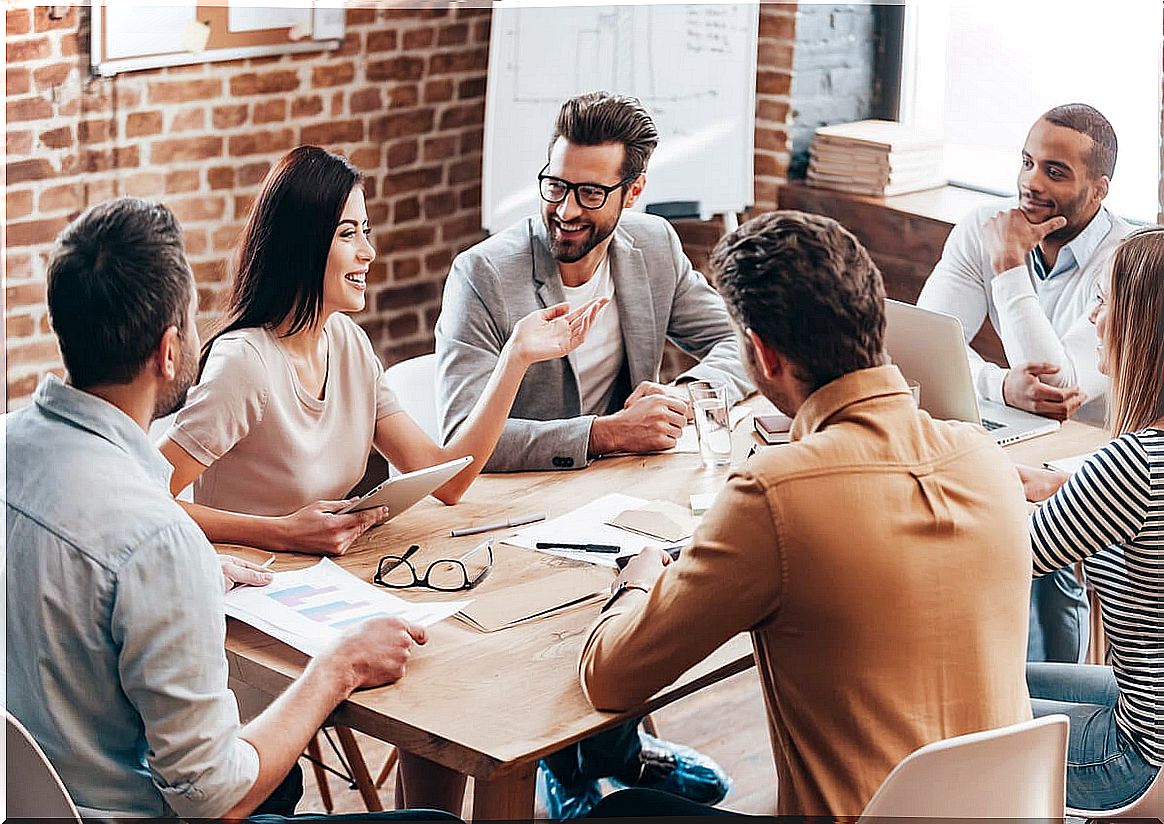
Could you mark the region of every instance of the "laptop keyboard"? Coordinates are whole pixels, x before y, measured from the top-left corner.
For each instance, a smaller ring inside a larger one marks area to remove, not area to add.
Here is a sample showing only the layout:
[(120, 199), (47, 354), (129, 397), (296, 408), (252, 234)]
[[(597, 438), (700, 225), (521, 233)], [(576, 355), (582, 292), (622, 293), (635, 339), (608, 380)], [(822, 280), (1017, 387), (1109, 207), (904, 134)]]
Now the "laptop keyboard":
[(1004, 424), (984, 418), (980, 420), (983, 428), (988, 431), (993, 431), (1004, 427)]

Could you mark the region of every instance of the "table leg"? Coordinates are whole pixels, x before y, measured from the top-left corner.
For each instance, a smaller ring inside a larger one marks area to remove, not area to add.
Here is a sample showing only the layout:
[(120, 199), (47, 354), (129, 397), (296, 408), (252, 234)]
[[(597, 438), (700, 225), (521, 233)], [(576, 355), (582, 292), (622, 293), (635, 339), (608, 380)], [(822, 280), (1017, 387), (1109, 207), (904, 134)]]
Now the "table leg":
[(474, 778), (473, 821), (506, 820), (529, 821), (533, 819), (535, 798), (535, 780), (537, 766), (535, 762), (499, 778), (489, 780)]
[(383, 810), (376, 787), (372, 780), (362, 753), (350, 728), (336, 724), (334, 728), (352, 773), (352, 777), (366, 807), (369, 812), (378, 812)]

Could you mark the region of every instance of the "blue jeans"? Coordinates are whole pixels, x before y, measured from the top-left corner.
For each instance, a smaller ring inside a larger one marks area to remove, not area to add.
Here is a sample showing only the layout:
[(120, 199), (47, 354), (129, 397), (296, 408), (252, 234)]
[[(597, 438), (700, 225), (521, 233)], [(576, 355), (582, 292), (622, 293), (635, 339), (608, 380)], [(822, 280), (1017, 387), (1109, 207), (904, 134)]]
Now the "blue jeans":
[(1069, 807), (1088, 810), (1113, 810), (1134, 801), (1147, 790), (1160, 769), (1147, 763), (1131, 741), (1116, 727), (1114, 713), (1119, 690), (1110, 667), (1056, 663), (1032, 663), (1027, 665), (1027, 682), (1032, 701), (1033, 714), (1037, 717), (1060, 713), (1070, 718), (1067, 777), (1067, 802)]
[(1032, 580), (1027, 660), (1031, 662), (1045, 662), (1082, 663), (1085, 659), (1089, 638), (1089, 606), (1084, 588), (1078, 582), (1072, 569), (1068, 567)]
[(621, 724), (611, 729), (594, 735), (545, 758), (545, 763), (557, 780), (568, 788), (574, 788), (582, 783), (609, 777), (621, 778), (625, 781), (633, 780), (640, 770), (640, 755), (642, 747), (638, 732), (638, 720)]

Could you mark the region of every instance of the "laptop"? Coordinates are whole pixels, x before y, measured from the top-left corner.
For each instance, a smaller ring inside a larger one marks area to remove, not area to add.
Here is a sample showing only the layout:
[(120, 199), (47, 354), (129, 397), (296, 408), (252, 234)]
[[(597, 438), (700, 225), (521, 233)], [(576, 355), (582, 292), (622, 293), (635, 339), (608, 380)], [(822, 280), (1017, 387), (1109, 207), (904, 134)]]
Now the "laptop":
[(936, 419), (965, 421), (981, 425), (1003, 446), (1056, 431), (1060, 422), (1005, 405), (979, 399), (972, 379), (961, 322), (956, 317), (887, 298), (885, 347), (892, 361), (907, 379), (920, 383), (919, 406)]

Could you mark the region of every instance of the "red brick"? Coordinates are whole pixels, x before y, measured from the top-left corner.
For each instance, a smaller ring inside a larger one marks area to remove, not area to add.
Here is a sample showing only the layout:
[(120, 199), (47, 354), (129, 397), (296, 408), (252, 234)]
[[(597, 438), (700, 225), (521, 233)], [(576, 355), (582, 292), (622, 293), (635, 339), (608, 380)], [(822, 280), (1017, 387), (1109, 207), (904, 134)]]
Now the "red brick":
[[(362, 148), (354, 150), (349, 158), (353, 165), (360, 169), (371, 170), (378, 169), (381, 164), (381, 153), (379, 147), (374, 148)], [(375, 196), (376, 188), (374, 178), (365, 179), (364, 186), (366, 198), (371, 198)]]
[(442, 169), (438, 167), (425, 167), (419, 169), (395, 173), (391, 173), (386, 176), (386, 194), (390, 195), (427, 189), (442, 185)]
[(486, 86), (486, 79), (483, 75), (466, 79), (459, 83), (457, 96), (461, 99), (471, 99), (484, 97)]
[(228, 153), (232, 156), (241, 156), (255, 154), (271, 153), (291, 149), (296, 143), (294, 131), (288, 128), (260, 131), (254, 131), (246, 134), (230, 136), (228, 146)]
[(167, 140), (159, 140), (152, 143), (151, 150), (151, 161), (156, 165), (175, 162), (199, 160), (222, 156), (224, 145), (223, 138), (215, 136), (204, 136)]
[(754, 157), (754, 174), (758, 177), (781, 177), (784, 171), (776, 157), (770, 153), (757, 151)]
[(445, 130), (476, 125), (483, 123), (484, 115), (484, 99), (474, 103), (463, 104), (445, 109), (442, 113), (439, 120), (439, 130)]
[(7, 380), (7, 393), (9, 401), (9, 409), (12, 405), (12, 401), (17, 399), (26, 397), (32, 394), (39, 382), (39, 376), (35, 373), (31, 373), (16, 377), (9, 377)]
[[(35, 6), (34, 25), (37, 32), (62, 29), (76, 29), (78, 22), (78, 11), (76, 6), (67, 6), (56, 5), (52, 6)], [(65, 13), (55, 20), (49, 13), (58, 9), (65, 9)]]
[(386, 60), (369, 63), (366, 67), (366, 79), (371, 82), (392, 81), (418, 81), (424, 73), (424, 59), (410, 56), (403, 56)]
[(432, 131), (434, 123), (434, 111), (429, 108), (388, 114), (374, 118), (370, 123), (368, 139), (381, 142), (401, 137), (424, 134)]
[[(72, 57), (80, 55), (79, 39), (77, 34), (70, 33), (62, 36), (59, 42), (59, 52), (62, 57)], [(85, 45), (88, 46), (88, 41)]]
[(210, 168), (207, 171), (207, 177), (211, 190), (232, 189), (235, 185), (235, 172), (233, 168), (224, 166)]
[(6, 72), (6, 94), (9, 96), (28, 93), (31, 88), (31, 74), (28, 69), (18, 68), (9, 68)]
[(419, 102), (420, 96), (418, 84), (393, 84), (389, 90), (389, 107), (394, 109), (405, 108), (416, 106)]
[(205, 110), (201, 108), (188, 108), (180, 111), (175, 114), (171, 122), (169, 132), (179, 132), (196, 130), (200, 131), (205, 129), (206, 119), (205, 114)]
[(330, 99), (330, 113), (333, 118), (341, 116), (344, 112), (344, 108), (345, 94), (341, 90), (333, 93)]
[(389, 29), (387, 30), (373, 31), (368, 33), (366, 43), (366, 52), (372, 52), (395, 51), (398, 47), (398, 34), (396, 30)]
[(199, 196), (176, 199), (167, 199), (166, 204), (181, 223), (215, 220), (223, 217), (226, 211), (226, 199), (218, 194), (211, 196)]
[(61, 170), (62, 174), (71, 174), (103, 172), (115, 169), (134, 168), (140, 165), (140, 155), (138, 145), (99, 149), (81, 148), (77, 155), (64, 157)]
[(233, 249), (238, 241), (241, 230), (241, 226), (237, 225), (225, 225), (214, 229), (211, 234), (211, 243), (214, 251), (219, 252)]
[(74, 141), (72, 128), (68, 126), (63, 126), (48, 131), (42, 132), (39, 137), (39, 143), (45, 147), (51, 149), (59, 149), (68, 147), (73, 145)]
[(165, 190), (168, 194), (195, 191), (200, 188), (200, 173), (196, 170), (178, 170), (167, 172), (165, 176)]
[(32, 154), (33, 149), (34, 135), (32, 131), (8, 131), (6, 135), (5, 147), (7, 156), (11, 157), (16, 156), (26, 156)]
[(389, 221), (389, 211), (388, 204), (381, 202), (369, 204), (367, 209), (370, 224), (374, 226), (378, 225), (385, 224)]
[(469, 24), (461, 23), (441, 27), (439, 33), (437, 43), (440, 46), (463, 45), (467, 43), (469, 34)]
[(24, 279), (32, 277), (32, 255), (27, 252), (17, 252), (10, 249), (5, 249), (4, 270), (7, 280)]
[(131, 112), (126, 119), (126, 137), (138, 137), (159, 134), (162, 129), (163, 120), (161, 111)]
[(423, 145), (423, 155), (426, 162), (436, 161), (446, 159), (457, 155), (459, 140), (456, 135), (441, 135), (425, 139)]
[(460, 243), (465, 241), (476, 242), (482, 237), (482, 227), (480, 214), (475, 212), (445, 222), (441, 228), (441, 240), (447, 242), (456, 242)]
[(109, 120), (84, 120), (78, 124), (77, 135), (78, 141), (84, 143), (101, 143), (107, 141), (116, 135), (116, 127)]
[(54, 176), (54, 171), (48, 160), (43, 158), (34, 158), (6, 164), (6, 185), (29, 181), (41, 180)]
[(300, 143), (324, 146), (342, 143), (352, 143), (364, 141), (364, 125), (362, 121), (357, 120), (342, 122), (331, 122), (302, 128)]
[(775, 100), (768, 98), (758, 98), (756, 102), (756, 120), (780, 123), (789, 123), (789, 104), (787, 101)]
[(35, 220), (22, 222), (9, 222), (7, 226), (6, 241), (8, 246), (17, 247), (51, 243), (68, 222), (65, 217)]
[(452, 100), (455, 92), (455, 86), (452, 80), (447, 79), (433, 80), (425, 82), (423, 89), (423, 99), (425, 103), (433, 103), (446, 102)]
[(6, 118), (8, 123), (43, 119), (53, 117), (53, 108), (49, 101), (39, 97), (29, 97), (6, 101)]
[(148, 86), (148, 99), (151, 104), (166, 103), (177, 103), (201, 100), (215, 100), (221, 98), (223, 94), (223, 81), (218, 78), (206, 78), (202, 79), (187, 79), (171, 81), (160, 81), (150, 82)]
[(487, 16), (485, 19), (477, 21), (473, 26), (473, 31), (472, 38), (473, 42), (486, 43), (490, 43), (491, 27), (491, 19)]
[(6, 40), (6, 60), (7, 64), (47, 59), (51, 54), (50, 42), (46, 36), (23, 40)]
[(254, 203), (255, 199), (255, 195), (247, 194), (234, 196), (234, 215), (241, 217), (249, 214)]
[(474, 70), (483, 70), (487, 68), (488, 62), (488, 48), (481, 47), (472, 49), (461, 49), (433, 54), (429, 61), (429, 75), (458, 74)]
[(415, 278), (419, 276), (421, 272), (421, 263), (419, 257), (408, 257), (395, 260), (392, 266), (393, 279), (397, 281), (403, 281)]
[(397, 224), (402, 224), (410, 222), (419, 218), (421, 214), (421, 206), (420, 199), (414, 196), (410, 196), (397, 201), (394, 206), (394, 213), (393, 222)]
[(387, 165), (389, 169), (395, 169), (415, 163), (419, 155), (419, 149), (418, 142), (414, 139), (395, 142), (389, 146), (387, 156)]
[(346, 24), (348, 27), (366, 25), (374, 23), (376, 18), (376, 9), (371, 7), (359, 7), (355, 8), (349, 8), (346, 13)]
[(33, 69), (33, 79), (38, 91), (46, 91), (52, 87), (63, 84), (73, 73), (79, 71), (75, 62), (60, 62), (51, 64), (38, 66)]
[(761, 40), (758, 45), (757, 62), (758, 68), (791, 70), (793, 64), (794, 44), (792, 40), (787, 41)]
[(208, 234), (205, 229), (186, 229), (184, 232), (184, 244), (185, 250), (188, 256), (198, 256), (206, 253), (209, 243)]
[(789, 95), (791, 87), (791, 75), (789, 71), (771, 71), (761, 70), (757, 72), (756, 89), (756, 94)]
[(165, 190), (165, 176), (160, 170), (140, 173), (130, 176), (125, 180), (125, 192), (128, 196), (156, 199), (163, 195)]
[(9, 315), (6, 319), (5, 332), (8, 342), (18, 338), (25, 338), (30, 337), (36, 333), (38, 326), (35, 318), (30, 315)]
[(380, 90), (377, 88), (367, 88), (353, 92), (349, 100), (349, 107), (352, 114), (357, 114), (380, 110), (383, 105)]
[(443, 190), (425, 196), (423, 203), (425, 219), (431, 220), (449, 215), (456, 211), (457, 207), (454, 193), (448, 190)]
[(789, 40), (795, 38), (795, 11), (781, 14), (778, 10), (761, 5), (761, 13), (759, 17), (759, 36), (761, 40), (765, 38), (777, 38)]
[(32, 18), (31, 11), (27, 8), (11, 8), (6, 11), (6, 36), (29, 34), (32, 30)]
[[(196, 283), (201, 284), (219, 282), (226, 280), (226, 266), (225, 261), (219, 260), (196, 262), (191, 265)], [(209, 290), (205, 293), (200, 288), (199, 295), (208, 294), (207, 298), (200, 298), (200, 305), (205, 306), (213, 305), (216, 301), (214, 297), (209, 297)]]
[(425, 267), (430, 271), (436, 272), (447, 271), (451, 266), (454, 257), (453, 252), (447, 249), (438, 249), (426, 255), (424, 261)]
[(426, 48), (432, 45), (435, 40), (435, 31), (433, 28), (412, 29), (404, 33), (401, 46), (405, 51)]
[(40, 338), (13, 344), (11, 341), (6, 348), (6, 352), (9, 369), (13, 366), (25, 366), (51, 362), (59, 362), (60, 358), (59, 350), (55, 338)]
[(481, 173), (481, 162), (479, 158), (471, 158), (454, 163), (449, 166), (447, 185), (454, 186), (458, 184), (480, 179)]
[(322, 98), (314, 94), (313, 96), (296, 98), (292, 103), (291, 110), (291, 117), (295, 119), (314, 116), (322, 112), (323, 108)]
[(327, 87), (345, 85), (353, 80), (355, 73), (354, 65), (351, 61), (332, 65), (315, 66), (312, 71), (312, 86), (317, 87)]
[(7, 220), (13, 220), (29, 216), (32, 211), (33, 201), (32, 192), (28, 190), (18, 191), (6, 190), (6, 210), (5, 215)]
[(283, 93), (294, 91), (299, 88), (300, 83), (298, 72), (293, 70), (282, 70), (263, 73), (251, 73), (239, 75), (232, 78), (230, 82), (230, 90), (232, 95), (240, 96), (245, 95)]
[[(381, 312), (394, 309), (402, 309), (419, 305), (437, 298), (437, 284), (432, 282), (418, 282), (405, 286), (390, 286), (383, 289), (376, 296), (376, 311)], [(407, 230), (406, 234), (419, 235), (430, 233), (431, 229), (418, 229)]]
[(251, 186), (259, 183), (264, 179), (271, 166), (270, 162), (264, 162), (249, 163), (238, 168), (238, 182), (240, 186)]
[(8, 308), (42, 305), (46, 302), (46, 283), (42, 281), (36, 281), (13, 283), (11, 279), (13, 267), (8, 268), (9, 280), (5, 287), (5, 303)]
[(369, 267), (366, 278), (366, 282), (370, 284), (382, 284), (387, 282), (388, 278), (388, 265), (386, 261), (380, 260), (372, 263)]
[(286, 100), (281, 98), (254, 104), (252, 118), (254, 123), (259, 124), (274, 122), (280, 122), (286, 120), (287, 110), (287, 105)]
[(479, 209), (481, 205), (481, 186), (479, 184), (467, 187), (461, 190), (458, 197), (458, 201), (460, 209)]
[(388, 321), (387, 330), (390, 337), (396, 339), (407, 337), (416, 334), (419, 330), (419, 319), (417, 315), (413, 313), (408, 313), (396, 317)]
[(223, 130), (239, 126), (247, 121), (248, 113), (248, 105), (242, 104), (240, 105), (216, 106), (212, 108), (211, 117), (212, 126), (216, 130)]
[(81, 184), (72, 183), (47, 188), (40, 195), (38, 201), (38, 208), (41, 213), (70, 212), (79, 211), (85, 204), (84, 191)]

